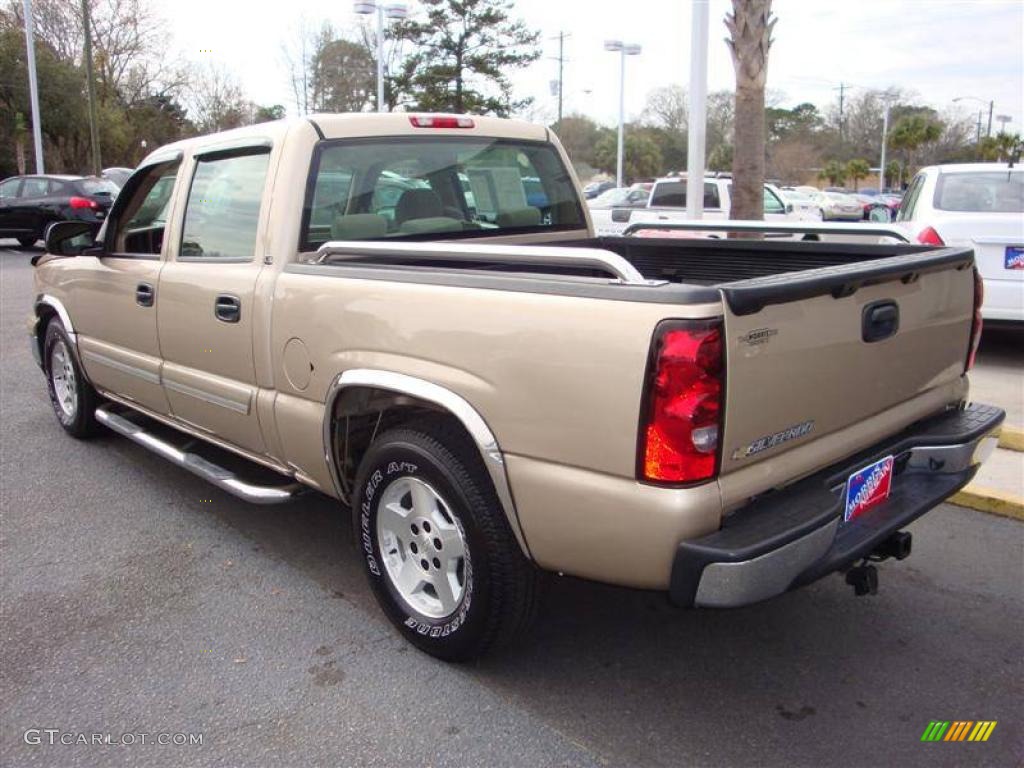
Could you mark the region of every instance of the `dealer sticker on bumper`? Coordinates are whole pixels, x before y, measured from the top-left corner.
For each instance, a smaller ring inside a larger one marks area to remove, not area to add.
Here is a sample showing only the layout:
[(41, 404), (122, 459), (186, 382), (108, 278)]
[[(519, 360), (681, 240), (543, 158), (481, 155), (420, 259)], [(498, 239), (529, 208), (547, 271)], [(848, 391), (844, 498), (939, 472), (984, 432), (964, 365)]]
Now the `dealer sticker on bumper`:
[(848, 522), (856, 518), (868, 510), (884, 501), (890, 494), (894, 460), (894, 456), (889, 456), (852, 474), (848, 479), (846, 494), (844, 521)]
[(1016, 246), (1008, 246), (1005, 248), (1004, 267), (1008, 270), (1024, 270), (1024, 247)]

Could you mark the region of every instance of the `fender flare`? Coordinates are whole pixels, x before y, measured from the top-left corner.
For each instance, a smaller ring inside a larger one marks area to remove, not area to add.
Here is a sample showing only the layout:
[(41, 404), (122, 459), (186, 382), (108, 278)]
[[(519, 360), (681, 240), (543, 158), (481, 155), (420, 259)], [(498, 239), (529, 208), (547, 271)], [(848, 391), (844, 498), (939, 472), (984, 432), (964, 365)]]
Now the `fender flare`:
[(342, 499), (342, 485), (338, 476), (337, 464), (333, 454), (331, 428), (335, 404), (339, 396), (347, 389), (358, 387), (380, 389), (406, 395), (435, 404), (453, 416), (461, 423), (476, 445), (493, 484), (504, 513), (525, 556), (532, 560), (519, 520), (506, 470), (503, 454), (495, 436), (479, 412), (461, 396), (446, 388), (423, 379), (390, 371), (375, 369), (350, 369), (336, 376), (326, 394), (323, 430), (323, 441), (325, 456), (335, 489)]
[(41, 307), (48, 307), (52, 309), (60, 320), (72, 346), (72, 353), (75, 357), (82, 372), (88, 382), (88, 377), (82, 365), (78, 345), (78, 336), (65, 306), (59, 299), (48, 294), (39, 294), (34, 303), (34, 312), (36, 316), (36, 323), (33, 341), (38, 351), (40, 367), (42, 367), (43, 341), (39, 332), (39, 321), (41, 317)]

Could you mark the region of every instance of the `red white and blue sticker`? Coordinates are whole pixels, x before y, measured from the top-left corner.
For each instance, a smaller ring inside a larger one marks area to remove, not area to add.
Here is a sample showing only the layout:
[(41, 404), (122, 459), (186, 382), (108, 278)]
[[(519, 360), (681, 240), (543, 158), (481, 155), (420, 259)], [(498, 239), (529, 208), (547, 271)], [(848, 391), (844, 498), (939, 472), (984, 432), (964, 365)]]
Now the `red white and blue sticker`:
[(1005, 258), (1004, 265), (1005, 269), (1014, 270), (1024, 270), (1024, 246), (1007, 246), (1005, 250)]
[(847, 486), (844, 519), (848, 523), (868, 510), (884, 501), (890, 494), (894, 462), (894, 456), (889, 456), (853, 474), (848, 478)]

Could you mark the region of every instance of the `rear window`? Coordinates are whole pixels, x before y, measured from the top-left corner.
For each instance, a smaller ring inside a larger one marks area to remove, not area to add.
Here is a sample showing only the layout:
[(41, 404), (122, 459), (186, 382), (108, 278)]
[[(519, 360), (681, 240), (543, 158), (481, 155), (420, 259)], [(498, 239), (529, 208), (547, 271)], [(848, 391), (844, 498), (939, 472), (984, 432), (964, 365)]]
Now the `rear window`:
[(119, 191), (119, 187), (111, 181), (104, 179), (86, 179), (76, 182), (81, 193), (89, 195), (103, 195), (116, 196)]
[(524, 232), (578, 229), (584, 221), (575, 187), (559, 155), (550, 144), (489, 138), (447, 136), (330, 141), (321, 143), (314, 158), (306, 199), (300, 248), (308, 252), (331, 240), (412, 239), (438, 235), (448, 238)]
[(1024, 212), (1024, 172), (1007, 170), (969, 173), (946, 173), (939, 176), (932, 205), (937, 209), (946, 211), (1014, 213)]
[[(650, 202), (650, 207), (686, 207), (686, 190), (687, 182), (683, 181), (659, 182), (654, 186)], [(703, 208), (708, 209), (717, 209), (721, 206), (717, 185), (706, 181), (704, 187), (704, 197)]]

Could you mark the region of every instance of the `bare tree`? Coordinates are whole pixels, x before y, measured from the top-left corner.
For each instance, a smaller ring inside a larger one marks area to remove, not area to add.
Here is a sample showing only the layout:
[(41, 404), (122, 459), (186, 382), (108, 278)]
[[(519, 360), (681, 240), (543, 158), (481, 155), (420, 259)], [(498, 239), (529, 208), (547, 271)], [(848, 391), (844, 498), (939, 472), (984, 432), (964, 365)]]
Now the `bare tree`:
[(687, 93), (681, 85), (670, 85), (653, 89), (647, 97), (642, 117), (644, 122), (673, 132), (686, 133), (688, 124)]
[(769, 49), (771, 45), (771, 33), (776, 21), (771, 15), (771, 0), (732, 0), (733, 12), (724, 19), (731, 36), (726, 41), (731, 51), (736, 77), (735, 124), (734, 128), (732, 201), (730, 215), (734, 219), (763, 219), (763, 186), (765, 175), (765, 89)]
[(222, 67), (210, 63), (196, 68), (186, 100), (186, 106), (190, 118), (200, 133), (211, 133), (241, 126), (253, 122), (255, 106), (245, 98), (242, 88), (235, 77)]

